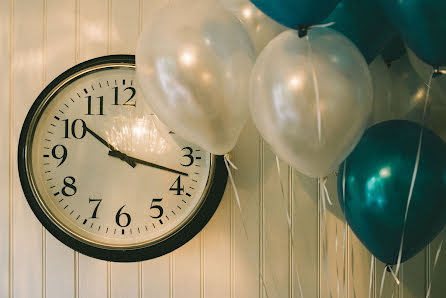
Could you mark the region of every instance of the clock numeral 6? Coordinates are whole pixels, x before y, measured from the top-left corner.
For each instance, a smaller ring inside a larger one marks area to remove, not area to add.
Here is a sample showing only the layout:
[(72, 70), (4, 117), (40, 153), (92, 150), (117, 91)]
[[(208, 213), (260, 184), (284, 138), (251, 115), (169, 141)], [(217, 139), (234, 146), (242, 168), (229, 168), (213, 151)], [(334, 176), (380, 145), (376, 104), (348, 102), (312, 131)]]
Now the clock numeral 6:
[(154, 203), (158, 203), (162, 202), (163, 199), (161, 198), (154, 198), (152, 201), (150, 208), (150, 210), (156, 209), (157, 211), (158, 209), (158, 214), (156, 216), (150, 215), (152, 218), (157, 219), (162, 217), (164, 212), (162, 206), (154, 204)]
[[(52, 156), (56, 159), (57, 159), (61, 160), (58, 166), (57, 164), (57, 168), (58, 167), (64, 163), (67, 157), (67, 148), (63, 145), (59, 145), (61, 144), (54, 146), (52, 149)], [(60, 152), (61, 151), (57, 149), (60, 148), (62, 149), (62, 155), (61, 157), (58, 153), (58, 151)]]
[(91, 217), (93, 219), (98, 218), (97, 215), (97, 213), (100, 203), (101, 205), (102, 199), (93, 199), (89, 198), (89, 203), (96, 202), (97, 204), (94, 209), (93, 213)]
[(183, 150), (182, 151), (186, 150), (190, 152), (189, 153), (184, 155), (183, 156), (183, 157), (187, 157), (189, 160), (189, 162), (185, 164), (181, 163), (181, 165), (187, 167), (191, 166), (194, 162), (194, 158), (192, 154), (193, 154), (193, 149), (190, 147), (185, 147), (181, 149)]
[[(86, 133), (86, 124), (84, 120), (80, 119), (77, 119), (73, 121), (71, 125), (71, 133), (73, 137), (77, 139), (81, 139), (85, 137)], [(66, 119), (62, 121), (65, 123), (65, 133), (64, 138), (68, 139), (70, 138), (69, 129), (70, 125), (69, 124), (69, 119)], [(81, 127), (80, 134), (78, 134), (79, 130), (76, 128), (80, 125)]]
[[(125, 206), (124, 204), (118, 211), (115, 218), (116, 222), (117, 225), (124, 228), (125, 227), (129, 226), (131, 222), (131, 216), (127, 213), (122, 211)], [(124, 217), (124, 221), (122, 218)], [(123, 220), (125, 223), (124, 225)]]
[(75, 181), (75, 178), (71, 176), (68, 176), (64, 178), (64, 186), (61, 191), (64, 196), (72, 196), (76, 194), (77, 190), (76, 186), (74, 185)]
[[(176, 193), (175, 195), (181, 195), (184, 190), (184, 185), (182, 188), (181, 183), (181, 175), (178, 176), (178, 177), (172, 185), (169, 190), (177, 192)], [(174, 187), (175, 186), (177, 187)]]

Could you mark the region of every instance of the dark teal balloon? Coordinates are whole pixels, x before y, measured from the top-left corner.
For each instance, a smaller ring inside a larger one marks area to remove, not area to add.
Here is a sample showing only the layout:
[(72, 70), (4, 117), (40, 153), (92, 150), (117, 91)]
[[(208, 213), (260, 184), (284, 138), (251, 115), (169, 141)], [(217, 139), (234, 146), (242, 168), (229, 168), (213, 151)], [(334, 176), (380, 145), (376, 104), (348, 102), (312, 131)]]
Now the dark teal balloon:
[(279, 23), (293, 29), (297, 29), (300, 26), (307, 26), (321, 23), (332, 11), (340, 0), (249, 0), (264, 13)]
[[(339, 200), (347, 221), (354, 232), (364, 245), (380, 260), (386, 264), (392, 265), (397, 263), (405, 212), (416, 158), (421, 126), (413, 122), (402, 120), (393, 120), (380, 123), (368, 129), (357, 146), (347, 159), (345, 167), (345, 206), (343, 199), (343, 179), (344, 165), (341, 165), (338, 177), (338, 188)], [(423, 139), (419, 165), (408, 215), (402, 258), (403, 262), (417, 254), (435, 238), (443, 228), (446, 222), (446, 145), (442, 139), (429, 130), (425, 128)]]
[(371, 63), (394, 37), (396, 36), (397, 32), (388, 20), (384, 12), (376, 0), (344, 0), (339, 3), (335, 9), (324, 22), (336, 22), (330, 27), (342, 33), (355, 43), (364, 56), (367, 62)]
[(378, 0), (384, 9), (389, 19), (401, 34), (404, 41), (414, 52), (421, 59), (428, 64), (434, 66), (446, 66), (446, 19), (445, 15), (446, 9), (446, 0)]

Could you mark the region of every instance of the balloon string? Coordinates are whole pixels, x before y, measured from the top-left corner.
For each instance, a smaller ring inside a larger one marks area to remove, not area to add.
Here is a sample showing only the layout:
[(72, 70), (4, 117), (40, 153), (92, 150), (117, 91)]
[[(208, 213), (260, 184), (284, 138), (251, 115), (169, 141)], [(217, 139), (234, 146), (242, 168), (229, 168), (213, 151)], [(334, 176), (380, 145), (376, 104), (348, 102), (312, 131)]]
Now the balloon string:
[(224, 156), (224, 160), (228, 173), (231, 182), (235, 195), (237, 203), (241, 217), (242, 223), (247, 240), (248, 238), (249, 240), (248, 234), (245, 223), (241, 205), (240, 200), (237, 189), (232, 174), (231, 167), (236, 170), (238, 170), (238, 168), (230, 161), (229, 154), (225, 154)]
[(393, 270), (391, 266), (388, 265), (387, 268), (391, 273), (393, 278), (394, 278), (395, 281), (398, 286), (400, 285), (400, 282), (396, 274)]
[(343, 243), (343, 254), (344, 268), (344, 272), (343, 277), (344, 275), (344, 281), (343, 298), (347, 297), (346, 296), (347, 281), (345, 261), (346, 253), (345, 255), (346, 247), (346, 238), (348, 226), (345, 214), (346, 210), (345, 209), (346, 203), (345, 194), (346, 196), (345, 187), (346, 166), (347, 161), (345, 159), (344, 164), (343, 174), (342, 181), (342, 188), (343, 200), (344, 218), (344, 222)]
[(337, 23), (333, 21), (334, 22), (325, 23), (327, 24), (322, 24), (312, 25), (308, 27), (308, 29), (317, 28), (324, 28), (332, 26)]
[(371, 259), (370, 273), (369, 284), (369, 293), (368, 297), (371, 298), (372, 288), (373, 277), (374, 265), (374, 260), (375, 260), (373, 255), (372, 254)]
[(387, 271), (387, 267), (389, 266), (385, 266), (382, 277), (380, 289), (380, 294), (379, 298), (383, 297), (382, 296), (384, 285), (386, 275)]
[[(443, 240), (442, 240), (437, 250), (436, 255), (434, 262), (432, 273), (434, 273), (439, 259), (442, 248), (443, 242)], [(426, 298), (429, 298), (431, 293), (432, 279), (429, 281), (429, 285), (428, 290), (426, 296)]]
[(310, 40), (308, 35), (306, 35), (306, 41), (307, 39), (309, 54), (308, 52), (312, 73), (313, 82), (315, 95), (317, 114), (317, 115), (318, 140), (320, 144), (322, 140), (321, 131), (322, 130), (321, 117), (320, 98), (319, 91), (319, 86), (313, 60), (313, 52)]
[(319, 187), (319, 191), (321, 195), (322, 204), (323, 210), (323, 223), (322, 225), (324, 229), (324, 237), (322, 245), (324, 254), (324, 269), (326, 277), (326, 284), (328, 295), (328, 297), (331, 297), (330, 286), (330, 277), (328, 267), (329, 267), (328, 262), (328, 242), (327, 219), (326, 201), (327, 199), (326, 194), (329, 194), (323, 189), (326, 188), (326, 183), (327, 179), (325, 178), (318, 178)]
[(425, 102), (422, 119), (422, 125), (420, 133), (416, 158), (413, 174), (408, 197), (404, 218), (403, 225), (401, 240), (400, 245), (396, 270), (396, 275), (398, 275), (401, 263), (403, 246), (405, 235), (405, 233), (409, 208), (411, 201), (415, 182), (417, 175), (419, 164), (421, 152), (422, 143), (423, 139), (425, 122), (426, 122), (426, 117), (432, 81), (435, 71), (431, 73), (427, 87), (426, 97)]

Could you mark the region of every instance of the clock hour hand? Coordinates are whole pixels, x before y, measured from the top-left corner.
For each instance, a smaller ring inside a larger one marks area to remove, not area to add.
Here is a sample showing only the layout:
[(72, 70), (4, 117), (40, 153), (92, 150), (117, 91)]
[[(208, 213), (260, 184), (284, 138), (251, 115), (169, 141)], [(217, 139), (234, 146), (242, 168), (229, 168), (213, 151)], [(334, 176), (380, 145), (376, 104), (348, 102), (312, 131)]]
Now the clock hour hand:
[(134, 168), (135, 166), (136, 168), (136, 164), (135, 162), (130, 160), (128, 156), (121, 152), (117, 150), (116, 149), (113, 145), (109, 144), (106, 140), (101, 137), (89, 128), (86, 125), (86, 131), (89, 133), (96, 139), (111, 150), (110, 152), (116, 152), (116, 155), (118, 155), (113, 157), (117, 157), (124, 161)]
[(120, 152), (115, 150), (111, 150), (110, 152), (109, 150), (109, 155), (118, 158), (122, 159), (124, 155), (127, 160), (134, 163), (143, 165), (151, 167), (170, 172), (185, 176), (189, 176), (187, 173), (179, 171), (162, 166), (149, 162), (139, 159), (128, 156)]

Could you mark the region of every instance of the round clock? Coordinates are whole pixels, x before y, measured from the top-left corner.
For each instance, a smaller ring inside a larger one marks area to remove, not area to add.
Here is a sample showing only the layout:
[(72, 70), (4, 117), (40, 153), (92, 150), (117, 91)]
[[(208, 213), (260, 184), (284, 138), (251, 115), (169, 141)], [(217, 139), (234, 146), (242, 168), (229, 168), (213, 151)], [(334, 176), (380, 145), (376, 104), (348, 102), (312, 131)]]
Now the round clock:
[(126, 262), (150, 259), (170, 252), (186, 243), (204, 227), (216, 210), (222, 197), (227, 181), (227, 172), (222, 157), (215, 156), (179, 138), (165, 127), (143, 102), (135, 76), (135, 57), (130, 55), (111, 55), (87, 61), (66, 71), (47, 86), (33, 104), (26, 118), (20, 136), (18, 152), (19, 176), (25, 196), (33, 212), (47, 230), (66, 245), (84, 254), (104, 260)]

